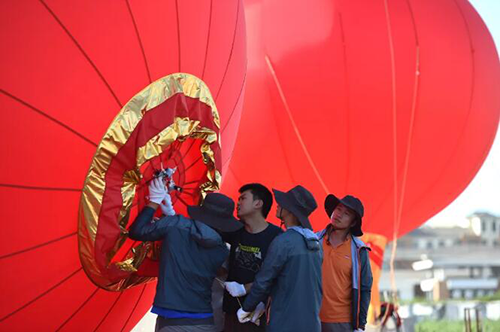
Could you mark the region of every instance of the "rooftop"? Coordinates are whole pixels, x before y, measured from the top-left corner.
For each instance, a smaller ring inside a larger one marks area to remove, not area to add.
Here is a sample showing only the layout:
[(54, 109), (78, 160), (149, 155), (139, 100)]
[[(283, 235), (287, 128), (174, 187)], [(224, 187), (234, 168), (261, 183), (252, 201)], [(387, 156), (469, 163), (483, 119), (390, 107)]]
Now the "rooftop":
[[(426, 257), (432, 260), (434, 264), (434, 268), (457, 267), (461, 266), (474, 267), (487, 267), (496, 266), (500, 267), (500, 247), (490, 247), (482, 245), (460, 245), (462, 246), (445, 247), (437, 249), (428, 249), (418, 250), (411, 248), (404, 248), (398, 247), (396, 254), (396, 261), (418, 261)], [(386, 248), (384, 256), (384, 261), (389, 262), (391, 251)]]
[(455, 227), (451, 228), (441, 228), (421, 227), (413, 231), (406, 235), (406, 237), (419, 238), (440, 238), (444, 239), (452, 237), (453, 238), (460, 238), (466, 236), (476, 236), (472, 229), (468, 228)]

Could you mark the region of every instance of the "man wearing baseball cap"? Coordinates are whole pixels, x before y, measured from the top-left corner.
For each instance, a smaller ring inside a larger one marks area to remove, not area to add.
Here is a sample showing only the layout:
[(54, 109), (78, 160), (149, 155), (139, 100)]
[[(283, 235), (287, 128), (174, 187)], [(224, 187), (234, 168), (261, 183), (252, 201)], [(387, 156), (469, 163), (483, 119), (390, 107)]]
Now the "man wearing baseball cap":
[(297, 186), (286, 192), (273, 189), (278, 208), (277, 217), (281, 219), (287, 229), (283, 234), (277, 236), (271, 244), (263, 264), (256, 276), (249, 293), (237, 315), (240, 322), (255, 320), (251, 315), (259, 303), (271, 297), (269, 321), (266, 331), (271, 332), (296, 332), (300, 331), (315, 332), (320, 332), (319, 314), (322, 292), (321, 275), (322, 252), (318, 238), (312, 231), (309, 215), (317, 208), (317, 204), (311, 193), (302, 186)]
[(362, 236), (362, 220), (364, 213), (364, 207), (359, 199), (349, 195), (339, 199), (330, 193), (325, 200), (325, 210), (330, 220), (328, 226), (317, 235), (322, 242), (324, 257), (322, 268), (323, 290), (323, 297), (320, 314), (322, 332), (351, 332), (365, 329), (367, 315), (371, 294), (371, 288), (373, 280), (368, 255), (369, 248), (357, 237)]

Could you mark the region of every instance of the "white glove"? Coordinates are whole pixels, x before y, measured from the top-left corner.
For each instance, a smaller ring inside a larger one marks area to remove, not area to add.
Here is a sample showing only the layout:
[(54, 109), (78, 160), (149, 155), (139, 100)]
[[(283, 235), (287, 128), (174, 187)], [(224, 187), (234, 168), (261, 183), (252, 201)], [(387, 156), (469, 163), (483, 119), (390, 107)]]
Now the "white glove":
[(240, 323), (245, 323), (250, 321), (252, 312), (247, 312), (240, 308), (237, 313), (237, 316)]
[(364, 330), (360, 329), (356, 329), (352, 332), (366, 332)]
[(252, 315), (251, 322), (257, 325), (258, 327), (260, 324), (260, 318), (263, 314), (265, 311), (266, 307), (264, 303), (262, 302), (260, 302), (257, 306)]
[(158, 204), (161, 204), (167, 194), (166, 188), (164, 183), (163, 182), (163, 178), (159, 177), (152, 180), (149, 185), (149, 198), (150, 202)]
[(173, 207), (170, 194), (166, 193), (164, 199), (160, 205), (162, 212), (165, 216), (174, 216), (176, 213)]
[(231, 296), (236, 297), (240, 297), (245, 295), (246, 293), (246, 291), (244, 285), (238, 283), (233, 281), (229, 282), (225, 282), (224, 285), (226, 289), (230, 294)]

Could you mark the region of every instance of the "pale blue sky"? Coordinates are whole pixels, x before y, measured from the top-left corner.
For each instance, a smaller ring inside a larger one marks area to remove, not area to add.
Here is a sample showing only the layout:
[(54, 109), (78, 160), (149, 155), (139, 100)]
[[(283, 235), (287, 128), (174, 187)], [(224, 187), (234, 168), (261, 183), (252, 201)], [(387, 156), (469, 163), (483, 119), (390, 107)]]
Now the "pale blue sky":
[[(430, 220), (427, 224), (431, 226), (453, 226), (459, 224), (465, 226), (464, 221), (466, 217), (476, 211), (485, 211), (500, 216), (500, 129), (497, 134), (489, 155), (477, 175), (471, 183), (461, 195), (445, 209)], [(486, 24), (497, 46), (498, 51), (500, 48), (500, 0), (469, 0), (481, 16)]]

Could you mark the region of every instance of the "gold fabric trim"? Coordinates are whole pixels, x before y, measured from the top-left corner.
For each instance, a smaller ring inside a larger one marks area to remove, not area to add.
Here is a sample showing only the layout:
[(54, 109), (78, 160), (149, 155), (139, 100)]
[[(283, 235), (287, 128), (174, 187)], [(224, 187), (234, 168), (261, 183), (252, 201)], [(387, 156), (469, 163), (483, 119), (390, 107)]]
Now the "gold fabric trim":
[[(137, 94), (123, 107), (108, 129), (97, 149), (92, 162), (84, 185), (79, 207), (79, 227), (78, 232), (80, 257), (85, 271), (91, 280), (98, 286), (110, 290), (119, 291), (151, 279), (135, 277), (129, 274), (136, 271), (154, 245), (142, 244), (132, 250), (125, 261), (113, 264), (118, 270), (129, 273), (128, 277), (118, 281), (109, 279), (99, 268), (95, 260), (95, 243), (104, 192), (106, 188), (105, 177), (113, 159), (124, 145), (145, 114), (167, 100), (174, 95), (181, 93), (188, 97), (195, 98), (210, 107), (212, 122), (220, 129), (220, 120), (215, 103), (206, 84), (194, 75), (179, 73), (169, 75), (154, 82)], [(138, 149), (135, 169), (128, 170), (124, 175), (121, 190), (123, 204), (118, 215), (117, 226), (119, 233), (115, 246), (107, 255), (108, 268), (113, 268), (110, 263), (127, 238), (126, 228), (132, 203), (134, 199), (136, 185), (140, 183), (142, 176), (139, 170), (144, 163), (158, 156), (173, 142), (190, 138), (203, 140), (199, 151), (208, 170), (206, 175), (209, 181), (200, 186), (202, 198), (207, 192), (218, 190), (221, 182), (220, 173), (217, 169), (212, 144), (220, 144), (220, 135), (213, 130), (200, 126), (200, 120), (176, 117), (171, 124)]]

